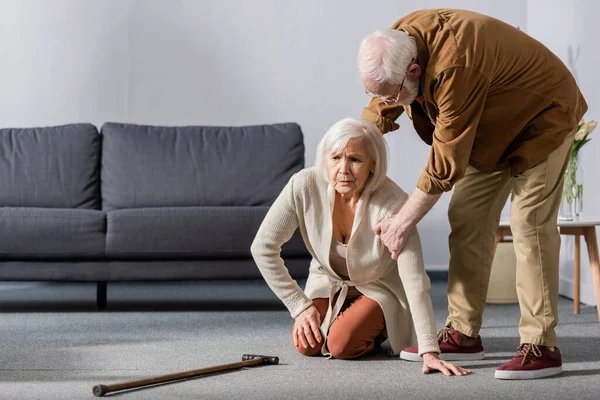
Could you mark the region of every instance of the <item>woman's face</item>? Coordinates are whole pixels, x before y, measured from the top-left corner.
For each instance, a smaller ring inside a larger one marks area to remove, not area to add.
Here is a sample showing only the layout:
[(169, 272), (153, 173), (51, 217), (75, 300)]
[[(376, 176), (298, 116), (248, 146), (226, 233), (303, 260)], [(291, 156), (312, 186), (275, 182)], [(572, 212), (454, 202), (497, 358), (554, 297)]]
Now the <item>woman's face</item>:
[(341, 153), (329, 153), (327, 159), (328, 176), (335, 190), (343, 196), (359, 196), (364, 188), (371, 174), (375, 168), (375, 163), (372, 157), (370, 156), (361, 139), (350, 139)]

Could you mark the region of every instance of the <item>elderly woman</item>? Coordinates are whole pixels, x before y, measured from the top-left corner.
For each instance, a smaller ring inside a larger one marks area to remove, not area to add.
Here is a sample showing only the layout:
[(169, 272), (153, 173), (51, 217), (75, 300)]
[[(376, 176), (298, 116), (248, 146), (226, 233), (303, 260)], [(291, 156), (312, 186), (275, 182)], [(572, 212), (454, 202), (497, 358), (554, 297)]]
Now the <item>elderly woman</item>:
[[(415, 333), (418, 345), (418, 354), (423, 360), (423, 373), (438, 369), (446, 375), (464, 375), (470, 371), (438, 359), (439, 350), (429, 290), (430, 283), (424, 268), (419, 237), (416, 228), (396, 261), (373, 230), (379, 222), (397, 213), (408, 196), (387, 175), (387, 148), (381, 132), (372, 122), (344, 119), (333, 125), (324, 136), (318, 147), (315, 167), (304, 169), (294, 175), (273, 204), (260, 227), (251, 249), (255, 261), (267, 283), (288, 309), (295, 320), (292, 331), (292, 342), (300, 353), (310, 356), (320, 353), (335, 358), (350, 359), (362, 356), (373, 350), (384, 337), (388, 337), (393, 355), (412, 344)], [(281, 246), (289, 240), (298, 226), (312, 259), (304, 293), (290, 276), (280, 255)]]

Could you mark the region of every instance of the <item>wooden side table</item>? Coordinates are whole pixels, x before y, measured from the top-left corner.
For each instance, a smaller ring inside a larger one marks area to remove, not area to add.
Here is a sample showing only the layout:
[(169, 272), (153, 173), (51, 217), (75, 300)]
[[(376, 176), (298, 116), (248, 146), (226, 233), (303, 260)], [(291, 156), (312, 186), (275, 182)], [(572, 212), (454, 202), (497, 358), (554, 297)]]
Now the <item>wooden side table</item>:
[[(600, 260), (597, 241), (596, 226), (600, 224), (600, 219), (596, 219), (585, 217), (578, 217), (570, 221), (558, 221), (559, 230), (561, 235), (573, 235), (574, 237), (574, 292), (574, 313), (579, 315), (580, 309), (580, 236), (584, 237), (587, 247), (592, 275), (597, 307), (598, 317), (600, 321)], [(502, 220), (499, 225), (496, 237), (496, 244), (505, 238), (505, 236), (512, 236), (509, 220)]]

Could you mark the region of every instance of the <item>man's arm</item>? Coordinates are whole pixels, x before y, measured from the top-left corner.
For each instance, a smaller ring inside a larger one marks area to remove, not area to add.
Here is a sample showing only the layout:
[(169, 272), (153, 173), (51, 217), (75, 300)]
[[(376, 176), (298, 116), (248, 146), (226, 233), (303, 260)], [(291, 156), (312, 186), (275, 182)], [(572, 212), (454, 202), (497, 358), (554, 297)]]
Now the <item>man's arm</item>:
[(395, 216), (386, 219), (377, 224), (374, 229), (376, 234), (380, 235), (382, 241), (390, 251), (392, 258), (396, 260), (407, 241), (412, 230), (417, 224), (431, 209), (441, 197), (441, 193), (435, 194), (429, 194), (424, 192), (417, 188)]
[(479, 70), (465, 67), (451, 67), (439, 74), (433, 86), (433, 97), (439, 112), (436, 119), (430, 155), (428, 163), (417, 183), (417, 187), (426, 193), (434, 194), (449, 191), (464, 174), (469, 162), (480, 118), (484, 108), (490, 84), (489, 80)]
[(402, 230), (406, 232), (410, 232), (424, 216), (428, 213), (441, 197), (442, 193), (434, 194), (425, 193), (417, 187), (395, 217), (400, 221), (399, 225)]
[(443, 192), (451, 190), (455, 182), (463, 176), (468, 164), (477, 128), (489, 87), (489, 81), (477, 70), (470, 68), (454, 67), (446, 70), (440, 74), (434, 87), (434, 96), (439, 112), (436, 122), (429, 162), (418, 181), (416, 189), (398, 213), (393, 217), (380, 222), (375, 228), (375, 232), (380, 235), (382, 241), (390, 251), (395, 260), (407, 241), (408, 234), (439, 199)]
[(368, 106), (361, 111), (361, 118), (368, 120), (376, 124), (383, 134), (399, 129), (399, 125), (395, 122), (400, 115), (404, 112), (404, 107), (397, 104), (386, 104), (381, 98), (373, 97)]

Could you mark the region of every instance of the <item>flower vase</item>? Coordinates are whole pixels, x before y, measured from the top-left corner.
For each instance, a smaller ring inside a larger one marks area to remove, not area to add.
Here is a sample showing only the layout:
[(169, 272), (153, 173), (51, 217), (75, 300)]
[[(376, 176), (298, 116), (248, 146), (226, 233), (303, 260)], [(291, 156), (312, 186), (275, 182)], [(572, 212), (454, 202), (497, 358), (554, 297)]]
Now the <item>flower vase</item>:
[(583, 179), (584, 171), (580, 161), (579, 152), (575, 152), (570, 155), (565, 172), (561, 203), (559, 213), (559, 220), (568, 221), (580, 216), (583, 210)]

